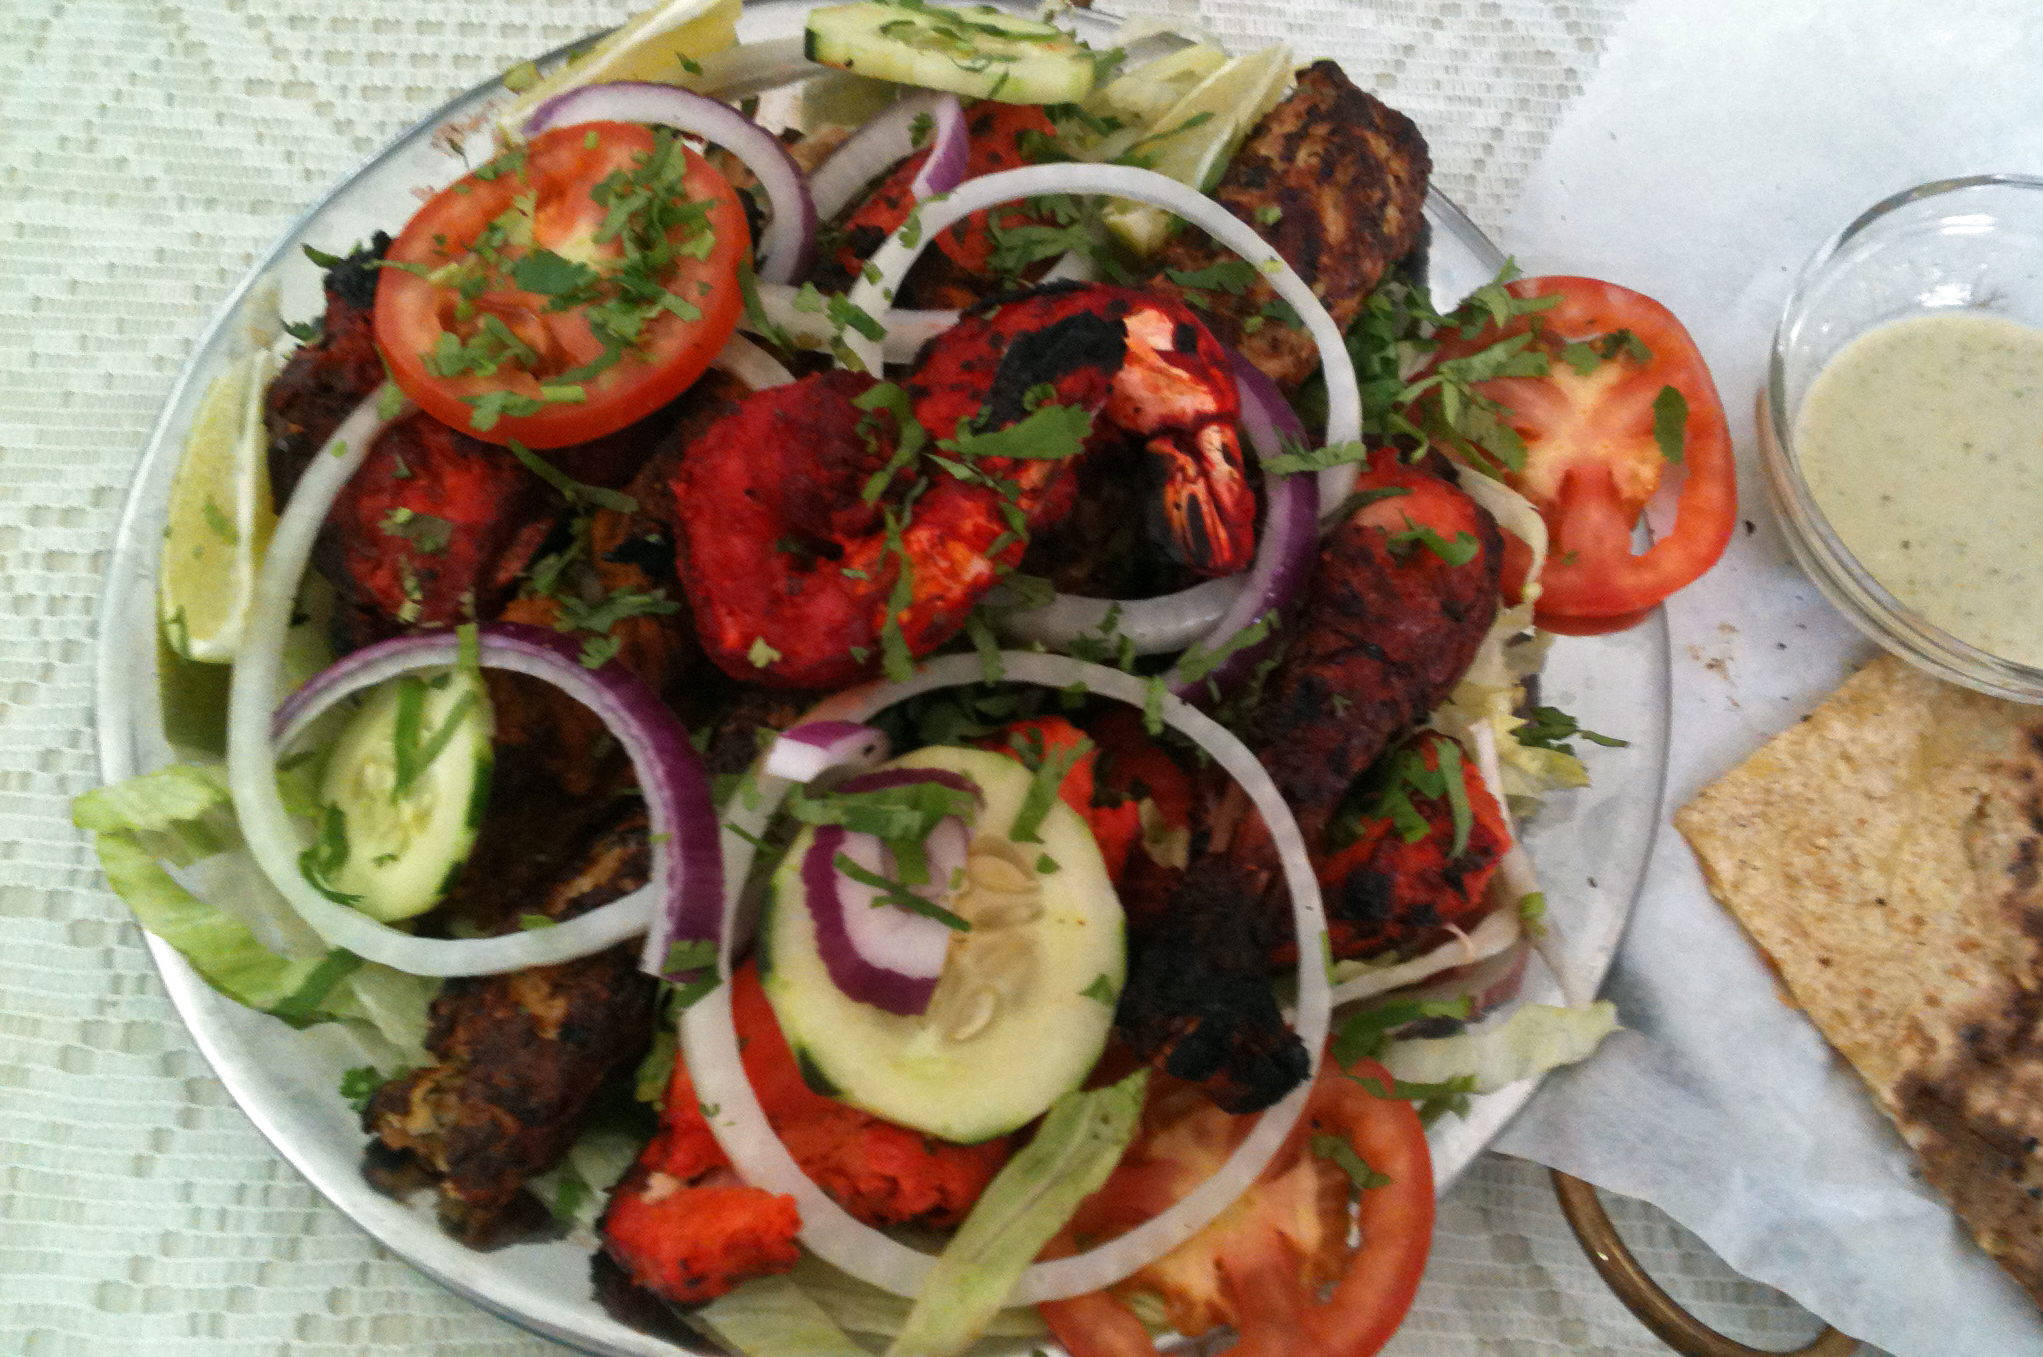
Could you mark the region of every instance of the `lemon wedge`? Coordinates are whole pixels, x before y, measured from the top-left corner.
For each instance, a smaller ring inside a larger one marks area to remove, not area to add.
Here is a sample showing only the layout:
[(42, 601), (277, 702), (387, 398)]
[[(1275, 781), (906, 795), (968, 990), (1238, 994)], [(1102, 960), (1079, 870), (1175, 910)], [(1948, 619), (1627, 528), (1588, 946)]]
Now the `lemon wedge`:
[(170, 494), (158, 588), (159, 623), (164, 640), (181, 658), (211, 664), (231, 663), (238, 648), (261, 561), (275, 523), (266, 459), (263, 401), (275, 360), (259, 347), (240, 358), (211, 383), (199, 405)]
[(586, 85), (627, 80), (685, 84), (690, 64), (734, 45), (742, 0), (669, 0), (631, 18), (579, 56), (524, 90), (513, 104), (499, 115), (499, 125), (510, 130), (521, 126), (539, 105), (561, 94)]
[[(1228, 61), (1198, 82), (1184, 96), (1157, 116), (1127, 152), (1144, 160), (1150, 168), (1195, 189), (1208, 192), (1249, 130), (1280, 100), (1292, 81), (1293, 63), (1289, 46), (1281, 43)], [(1117, 200), (1103, 208), (1104, 224), (1136, 255), (1146, 257), (1166, 243), (1175, 228), (1175, 217), (1160, 208)]]
[(1193, 44), (1138, 65), (1097, 90), (1085, 105), (1087, 111), (1100, 116), (1112, 116), (1131, 126), (1146, 128), (1153, 125), (1194, 87), (1230, 60), (1222, 49), (1204, 44)]

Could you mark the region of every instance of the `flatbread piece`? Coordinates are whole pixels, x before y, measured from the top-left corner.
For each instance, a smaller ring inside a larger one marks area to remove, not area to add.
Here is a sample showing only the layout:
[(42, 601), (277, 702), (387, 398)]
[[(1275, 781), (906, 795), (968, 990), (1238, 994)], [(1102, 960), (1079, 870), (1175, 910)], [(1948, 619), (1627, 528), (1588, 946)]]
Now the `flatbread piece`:
[(2043, 908), (2043, 708), (2002, 701), (1936, 680), (1884, 656), (1850, 679), (1818, 709), (1709, 787), (1674, 816), (1715, 894), (1771, 959), (1793, 1000), (1854, 1067), (1921, 1159), (1924, 1176), (1945, 1195), (1979, 1241), (2043, 1306)]

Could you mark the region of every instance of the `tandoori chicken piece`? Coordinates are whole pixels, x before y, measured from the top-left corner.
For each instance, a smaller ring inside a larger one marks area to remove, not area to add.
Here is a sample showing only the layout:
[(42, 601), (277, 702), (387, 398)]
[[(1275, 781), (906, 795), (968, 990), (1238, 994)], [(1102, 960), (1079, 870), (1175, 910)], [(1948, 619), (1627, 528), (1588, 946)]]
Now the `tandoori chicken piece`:
[[(1487, 910), (1485, 892), (1512, 841), (1503, 812), (1475, 765), (1448, 735), (1427, 731), (1396, 751), (1381, 767), (1382, 788), (1364, 810), (1357, 839), (1315, 863), (1328, 917), (1332, 956), (1337, 960), (1367, 958), (1394, 949), (1421, 949), (1447, 941), (1450, 928), (1477, 921)], [(1465, 827), (1457, 822), (1446, 778), (1456, 778), (1467, 813)], [(1274, 949), (1272, 961), (1286, 965), (1295, 958), (1296, 946), (1288, 937)]]
[[(604, 1249), (641, 1286), (675, 1303), (692, 1304), (713, 1298), (749, 1276), (786, 1270), (794, 1262), (793, 1237), (800, 1223), (792, 1200), (738, 1183), (707, 1122), (683, 1057), (677, 1055), (662, 1111), (661, 1130), (613, 1194), (603, 1222)], [(751, 964), (733, 975), (732, 1006), (745, 1069), (771, 1125), (803, 1170), (852, 1215), (871, 1225), (954, 1226), (960, 1222), (1007, 1159), (1013, 1144), (1005, 1137), (971, 1146), (955, 1145), (874, 1117), (810, 1090), (781, 1032)]]
[[(389, 1080), (372, 1097), (363, 1122), (387, 1151), (408, 1157), (438, 1180), (441, 1220), (451, 1233), (478, 1247), (494, 1241), (502, 1223), (514, 1215), (524, 1183), (557, 1165), (579, 1134), (598, 1091), (611, 1074), (638, 1061), (649, 1042), (656, 983), (637, 968), (637, 944), (633, 941), (575, 961), (492, 976), (449, 980), (433, 1003), (426, 1047), (440, 1063)], [(646, 884), (649, 868), (645, 813), (634, 809), (595, 841), (585, 857), (528, 912), (560, 922), (606, 904)]]
[[(1374, 455), (1355, 487), (1364, 500), (1325, 540), (1297, 622), (1287, 628), (1288, 647), (1268, 680), (1249, 740), (1291, 806), (1312, 854), (1323, 854), (1327, 828), (1351, 786), (1397, 736), (1432, 712), (1465, 672), (1498, 609), (1503, 538), (1489, 514), (1431, 465), (1410, 466), (1391, 448)], [(1281, 864), (1267, 829), (1238, 788), (1229, 788), (1216, 815), (1208, 849), (1179, 877), (1146, 878), (1151, 900), (1131, 904), (1130, 976), (1116, 1015), (1117, 1028), (1138, 1056), (1195, 1082), (1228, 1111), (1249, 1112), (1269, 1105), (1310, 1073), (1310, 1058), (1282, 1020), (1268, 986), (1267, 958), (1296, 954)], [(1405, 922), (1376, 914), (1384, 900), (1364, 879), (1351, 941), (1357, 947), (1406, 935)]]
[[(1217, 185), (1212, 196), (1271, 243), (1321, 299), (1344, 331), (1387, 268), (1410, 251), (1421, 237), (1431, 159), (1423, 136), (1411, 120), (1355, 86), (1334, 61), (1319, 61), (1299, 72), (1296, 89), (1255, 126)], [(1161, 251), (1151, 289), (1201, 305), (1211, 329), (1282, 386), (1296, 386), (1319, 366), (1318, 350), (1266, 281), (1252, 269), (1227, 267), (1235, 257), (1202, 233), (1189, 230)], [(1204, 288), (1187, 281), (1188, 276), (1212, 279)]]
[(1308, 844), (1317, 847), (1329, 818), (1356, 777), (1380, 755), (1393, 737), (1423, 719), (1449, 695), (1472, 661), (1500, 606), (1503, 539), (1494, 519), (1432, 462), (1408, 465), (1394, 448), (1376, 451), (1355, 484), (1355, 495), (1370, 498), (1326, 537), (1287, 650), (1266, 685), (1250, 741), (1298, 818)]
[(304, 468), (346, 417), (386, 379), (386, 370), (373, 338), (372, 311), (377, 281), (377, 266), (391, 238), (379, 230), (369, 245), (329, 268), (324, 279), (326, 306), (317, 337), (296, 350), (269, 386), (264, 405), (268, 466), (273, 498), (278, 507), (286, 503)]
[(446, 427), (419, 411), (390, 424), (336, 500), (317, 542), (314, 560), (340, 596), (333, 620), (338, 642), (347, 650), (411, 629), (446, 627), (494, 617), (553, 528), (561, 507), (560, 496), (503, 450)]

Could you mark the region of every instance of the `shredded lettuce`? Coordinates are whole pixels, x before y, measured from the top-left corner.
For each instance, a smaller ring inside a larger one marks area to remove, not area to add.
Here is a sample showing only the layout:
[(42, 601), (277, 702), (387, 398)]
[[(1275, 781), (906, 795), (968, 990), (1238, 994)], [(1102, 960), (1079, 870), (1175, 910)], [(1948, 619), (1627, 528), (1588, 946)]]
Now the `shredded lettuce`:
[(91, 790), (73, 799), (73, 825), (95, 833), (121, 832), (149, 855), (182, 866), (239, 845), (223, 765), (177, 763), (114, 785)]
[[(788, 1275), (844, 1329), (850, 1332), (891, 1338), (903, 1331), (912, 1302), (859, 1280), (805, 1251)], [(980, 1336), (987, 1339), (1014, 1338), (1033, 1340), (1047, 1338), (1050, 1332), (1033, 1306), (1017, 1306), (999, 1310), (986, 1324)]]
[(264, 945), (247, 921), (190, 893), (164, 866), (165, 861), (184, 867), (239, 845), (223, 768), (205, 764), (177, 764), (81, 795), (73, 801), (73, 823), (90, 832), (111, 889), (133, 910), (140, 925), (178, 950), (210, 986), (232, 1000), (300, 1027), (331, 1021), (360, 1022), (372, 1028), (394, 1047), (398, 1060), (425, 1064), (426, 1009), (437, 983), (371, 963), (339, 948), (316, 956), (288, 957)]
[(1586, 1058), (1618, 1025), (1614, 1003), (1599, 1001), (1575, 1007), (1524, 1004), (1502, 1019), (1491, 1019), (1452, 1037), (1411, 1039), (1392, 1043), (1382, 1061), (1397, 1081), (1418, 1085), (1435, 1085), (1472, 1078), (1471, 1092), (1490, 1093), (1516, 1082)]
[(872, 1357), (868, 1350), (851, 1339), (830, 1313), (789, 1276), (775, 1275), (751, 1279), (692, 1313), (691, 1319), (727, 1348), (748, 1357)]
[(997, 1175), (937, 1261), (888, 1357), (954, 1357), (978, 1338), (1042, 1248), (1065, 1225), (1082, 1200), (1103, 1185), (1137, 1130), (1147, 1082), (1146, 1069), (1102, 1089), (1065, 1094), (1050, 1107), (1034, 1137)]

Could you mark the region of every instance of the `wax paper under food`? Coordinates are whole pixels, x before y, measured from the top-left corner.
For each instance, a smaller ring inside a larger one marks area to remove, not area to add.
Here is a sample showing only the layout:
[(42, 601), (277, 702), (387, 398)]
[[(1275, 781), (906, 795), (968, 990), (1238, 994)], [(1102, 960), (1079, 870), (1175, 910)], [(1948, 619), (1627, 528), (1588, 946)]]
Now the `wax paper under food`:
[[(1712, 365), (1740, 440), (1747, 522), (1722, 565), (1669, 606), (1675, 639), (1673, 751), (1667, 802), (1675, 807), (1813, 706), (1871, 651), (1793, 567), (1759, 495), (1749, 414), (1776, 316), (1796, 271), (1822, 240), (1884, 195), (1952, 174), (2035, 169), (2033, 128), (2043, 123), (2043, 95), (2028, 77), (2043, 17), (2017, 2), (1928, 9), (1902, 0), (1799, 6), (1744, 0), (1708, 7), (1639, 0), (1534, 175), (1501, 243), (1533, 272), (1592, 272), (1653, 294), (1684, 316)], [(1855, 1077), (1800, 1014), (1779, 1001), (1772, 976), (1734, 922), (1710, 900), (1687, 846), (1665, 832), (1609, 989), (1631, 1027), (1588, 1064), (1554, 1078), (1498, 1145), (1658, 1204), (1696, 1231), (1740, 1271), (1782, 1288), (1843, 1330), (1905, 1357), (2031, 1353), (2043, 1348), (2043, 1320), (2017, 1286), (1967, 1239)]]

